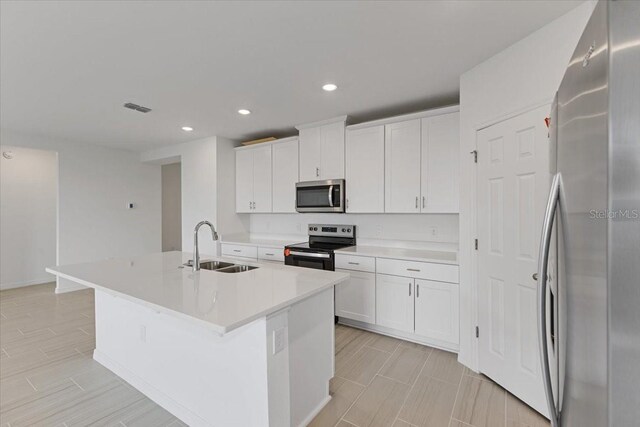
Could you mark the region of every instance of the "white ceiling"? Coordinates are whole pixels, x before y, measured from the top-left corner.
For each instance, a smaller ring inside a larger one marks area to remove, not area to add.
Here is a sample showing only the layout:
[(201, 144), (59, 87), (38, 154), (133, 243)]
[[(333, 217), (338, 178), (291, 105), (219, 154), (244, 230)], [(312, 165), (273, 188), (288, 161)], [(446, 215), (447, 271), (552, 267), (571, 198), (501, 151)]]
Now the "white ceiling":
[[(577, 1), (304, 2), (226, 2), (2, 1), (0, 44), (0, 124), (4, 128), (75, 141), (139, 150), (215, 135), (237, 139), (295, 134), (293, 125), (349, 114), (355, 122), (458, 102), (459, 75), (581, 3)], [(154, 109), (146, 115), (122, 108), (129, 101)], [(340, 88), (331, 94), (320, 90), (324, 82), (335, 82)], [(237, 115), (238, 108), (248, 108), (254, 113), (248, 116)], [(196, 129), (188, 134), (179, 129), (186, 124)]]

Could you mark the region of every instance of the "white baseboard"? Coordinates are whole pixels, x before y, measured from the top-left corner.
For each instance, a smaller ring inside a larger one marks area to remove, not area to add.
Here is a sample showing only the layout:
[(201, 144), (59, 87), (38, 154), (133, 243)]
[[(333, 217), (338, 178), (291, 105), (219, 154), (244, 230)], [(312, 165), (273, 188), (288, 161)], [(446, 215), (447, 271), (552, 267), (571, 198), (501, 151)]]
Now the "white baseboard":
[(93, 355), (93, 359), (111, 371), (152, 400), (157, 404), (187, 424), (192, 427), (211, 427), (210, 423), (192, 411), (176, 401), (146, 381), (130, 371), (117, 362), (95, 349)]
[(432, 340), (424, 339), (417, 335), (396, 330), (355, 320), (339, 317), (339, 323), (345, 325), (396, 338), (440, 349), (445, 351), (452, 352), (457, 354), (459, 350), (458, 348), (449, 343), (436, 340)]
[(26, 281), (22, 281), (9, 283), (4, 283), (0, 284), (0, 290), (12, 289), (29, 286), (50, 283), (54, 281), (49, 278), (41, 278), (39, 279), (35, 279)]
[(332, 397), (329, 395), (319, 403), (319, 404), (299, 425), (299, 427), (307, 427), (316, 416), (328, 403), (331, 399)]

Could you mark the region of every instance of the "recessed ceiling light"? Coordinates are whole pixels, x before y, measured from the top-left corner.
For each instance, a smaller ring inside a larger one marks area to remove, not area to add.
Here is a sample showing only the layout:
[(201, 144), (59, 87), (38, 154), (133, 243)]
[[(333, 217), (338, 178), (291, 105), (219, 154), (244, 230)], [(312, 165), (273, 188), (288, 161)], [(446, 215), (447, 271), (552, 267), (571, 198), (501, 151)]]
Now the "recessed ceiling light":
[(251, 114), (251, 111), (247, 109), (240, 109), (239, 108), (238, 113), (242, 115), (246, 115)]
[(337, 89), (337, 85), (332, 83), (328, 83), (322, 86), (322, 88), (323, 90), (331, 92)]
[(183, 126), (181, 129), (184, 131), (189, 132), (193, 131), (194, 129), (191, 127), (187, 126)]

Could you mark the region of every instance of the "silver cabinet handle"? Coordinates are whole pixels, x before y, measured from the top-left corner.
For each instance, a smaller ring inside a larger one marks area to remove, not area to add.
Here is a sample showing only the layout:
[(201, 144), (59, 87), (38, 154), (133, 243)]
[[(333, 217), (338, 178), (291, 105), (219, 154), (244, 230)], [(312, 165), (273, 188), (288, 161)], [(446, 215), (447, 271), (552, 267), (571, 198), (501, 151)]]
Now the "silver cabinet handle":
[(242, 251), (240, 250), (234, 249), (233, 252), (239, 253)]
[(316, 177), (319, 177), (320, 175), (319, 171), (319, 167), (316, 167)]
[(347, 197), (346, 202), (346, 207), (348, 210), (349, 206), (349, 200)]
[(422, 198), (422, 208), (425, 208), (426, 202), (426, 198), (424, 195)]
[(410, 281), (409, 283), (409, 296), (411, 296), (411, 285), (412, 285)]
[(420, 197), (416, 196), (415, 203), (415, 208), (418, 209), (419, 205), (419, 198)]
[(252, 203), (253, 202), (249, 201), (249, 208), (251, 211), (252, 207)]
[(546, 305), (547, 272), (553, 224), (555, 218), (555, 214), (559, 204), (561, 181), (561, 175), (557, 172), (553, 177), (543, 223), (540, 243), (538, 273), (533, 277), (538, 281), (539, 285), (537, 290), (538, 310), (538, 335), (545, 393), (550, 415), (551, 427), (558, 427), (559, 423), (559, 415), (555, 405), (548, 356), (547, 336)]
[(274, 253), (265, 253), (266, 256), (274, 256)]
[(253, 204), (253, 208), (255, 211), (256, 207), (256, 203), (254, 200)]
[(330, 207), (334, 207), (333, 198), (333, 185), (330, 185), (329, 188), (328, 193), (328, 197), (329, 205)]
[(360, 263), (356, 262), (348, 262), (348, 264), (353, 265), (360, 265)]
[(414, 272), (418, 272), (422, 271), (420, 269), (408, 268), (405, 270)]
[(416, 298), (419, 298), (419, 284), (417, 284), (416, 287)]

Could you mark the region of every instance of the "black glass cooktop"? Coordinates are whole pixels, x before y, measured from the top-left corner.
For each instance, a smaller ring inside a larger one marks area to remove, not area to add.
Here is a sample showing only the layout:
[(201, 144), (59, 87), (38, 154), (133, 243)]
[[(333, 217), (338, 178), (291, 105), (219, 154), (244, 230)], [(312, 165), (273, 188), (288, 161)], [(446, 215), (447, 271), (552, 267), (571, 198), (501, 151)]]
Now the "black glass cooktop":
[(293, 249), (297, 249), (309, 251), (328, 252), (332, 252), (337, 249), (340, 249), (345, 247), (352, 246), (347, 244), (341, 243), (319, 242), (314, 242), (312, 243), (308, 242), (296, 243), (298, 244), (287, 245), (286, 248)]

